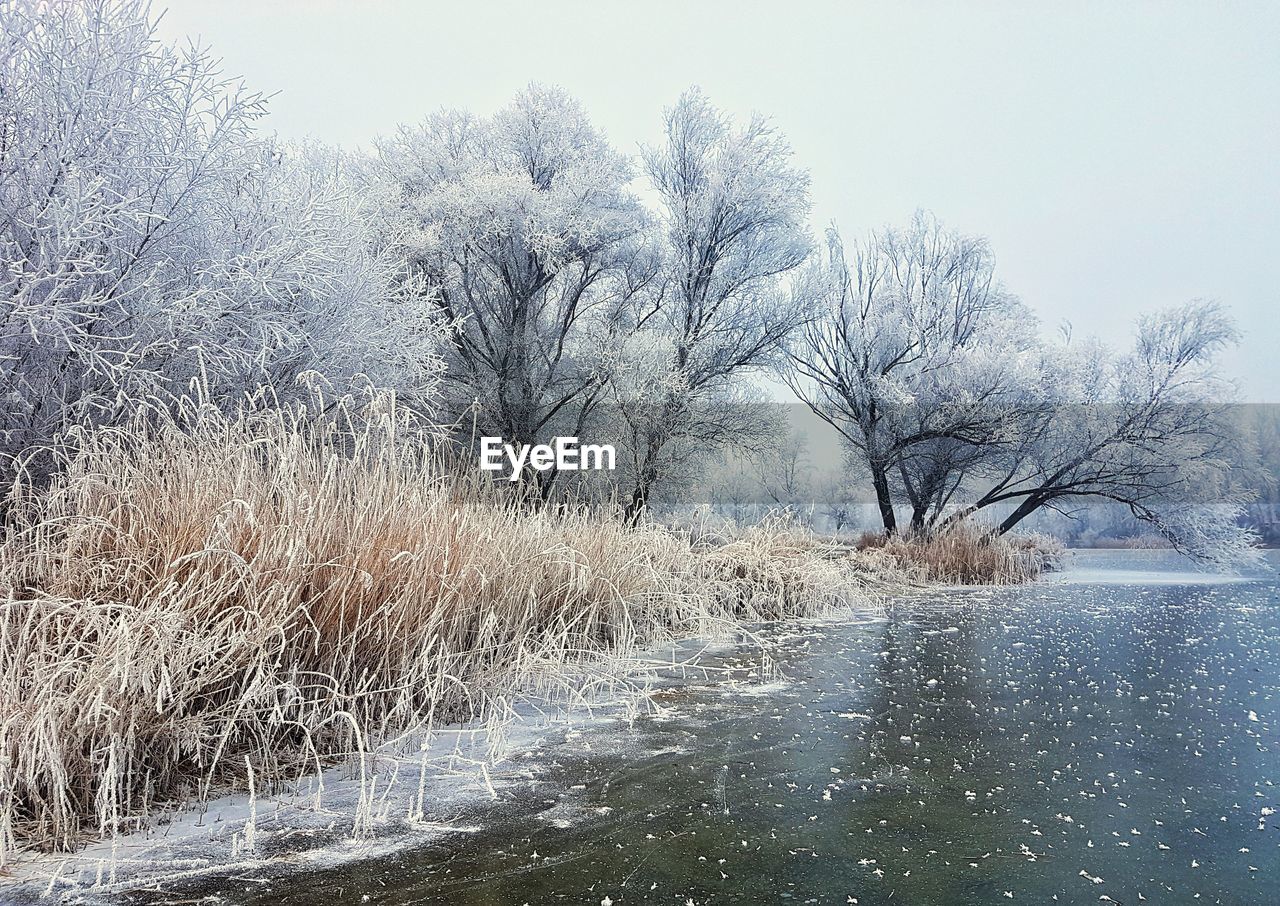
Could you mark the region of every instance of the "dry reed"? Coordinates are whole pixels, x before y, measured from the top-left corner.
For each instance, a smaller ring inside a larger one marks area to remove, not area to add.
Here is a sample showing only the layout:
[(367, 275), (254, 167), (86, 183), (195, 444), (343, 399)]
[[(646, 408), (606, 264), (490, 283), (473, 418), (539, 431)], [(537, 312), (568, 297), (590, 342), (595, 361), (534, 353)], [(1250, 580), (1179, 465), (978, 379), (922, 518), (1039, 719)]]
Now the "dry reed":
[(614, 514), (574, 508), (531, 510), (448, 468), (439, 444), (390, 399), (373, 396), (360, 408), (348, 401), (317, 420), (313, 413), (254, 409), (232, 418), (196, 408), (177, 419), (143, 419), (81, 437), (50, 485), (12, 490), (0, 556), (0, 859), (24, 847), (70, 849), (85, 837), (128, 830), (162, 802), (205, 798), (213, 788), (248, 773), (262, 786), (314, 770), (332, 756), (363, 752), (392, 733), (481, 714), (491, 701), (555, 682), (571, 664), (737, 623), (810, 614), (865, 599), (872, 558), (836, 557), (811, 537), (780, 523), (768, 523), (718, 547), (699, 545), (654, 525), (629, 526)]
[(944, 532), (916, 535), (897, 535), (886, 538), (882, 535), (863, 536), (856, 545), (864, 551), (878, 550), (890, 558), (912, 579), (923, 582), (957, 584), (1011, 584), (1032, 581), (1045, 572), (1059, 567), (1065, 552), (1061, 544), (1054, 539), (1041, 535), (998, 536), (987, 527), (963, 521)]

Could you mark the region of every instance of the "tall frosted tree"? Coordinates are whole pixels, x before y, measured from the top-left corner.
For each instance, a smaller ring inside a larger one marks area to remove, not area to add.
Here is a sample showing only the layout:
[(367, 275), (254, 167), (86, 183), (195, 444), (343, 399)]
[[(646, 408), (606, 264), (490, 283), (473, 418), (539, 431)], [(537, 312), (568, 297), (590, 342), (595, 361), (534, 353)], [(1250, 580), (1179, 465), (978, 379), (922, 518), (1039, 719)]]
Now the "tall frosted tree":
[(534, 85), (491, 118), (481, 119), (460, 111), (441, 111), (382, 145), (374, 176), (395, 186), (391, 218), (410, 225), (403, 247), (410, 272), (421, 281), (421, 303), (452, 328), (448, 349), (444, 404), (451, 419), (475, 423), (479, 432), (526, 445), (545, 441), (550, 434), (580, 434), (586, 429), (609, 376), (609, 358), (630, 299), (652, 279), (652, 254), (645, 246), (646, 214), (629, 189), (631, 166), (591, 124), (581, 106), (561, 90)]
[(813, 265), (812, 284), (820, 289), (819, 315), (807, 325), (791, 349), (791, 385), (810, 407), (838, 431), (870, 475), (885, 532), (898, 531), (896, 505), (906, 501), (914, 531), (945, 527), (981, 512), (995, 514), (992, 529), (1005, 534), (1042, 509), (1058, 509), (1087, 501), (1120, 503), (1190, 556), (1216, 565), (1233, 566), (1252, 557), (1252, 534), (1238, 524), (1246, 494), (1233, 482), (1231, 451), (1240, 441), (1229, 404), (1234, 391), (1215, 374), (1216, 357), (1235, 339), (1235, 328), (1220, 306), (1199, 301), (1140, 318), (1132, 351), (1118, 352), (1093, 339), (1048, 342), (1037, 333), (1031, 313), (995, 281), (993, 259), (985, 241), (946, 230), (931, 218), (918, 214), (908, 229), (881, 231), (848, 249), (833, 232), (826, 258)]
[(1008, 532), (1039, 510), (1087, 500), (1122, 504), (1187, 555), (1215, 566), (1232, 567), (1256, 558), (1253, 533), (1239, 523), (1248, 494), (1233, 481), (1234, 451), (1244, 441), (1232, 405), (1235, 389), (1216, 373), (1217, 356), (1236, 341), (1236, 327), (1217, 303), (1196, 301), (1139, 318), (1132, 349), (1119, 353), (1094, 340), (1061, 344), (1044, 357), (1045, 378), (1030, 387), (1026, 404), (1032, 427), (997, 452), (969, 504), (957, 510), (952, 518), (961, 518), (993, 506), (998, 514), (997, 531)]
[(429, 336), (418, 345), (395, 300), (392, 261), (374, 254), (338, 170), (310, 156), (278, 147), (254, 132), (263, 100), (221, 77), (214, 60), (200, 48), (175, 49), (158, 40), (145, 3), (122, 0), (52, 3), (7, 0), (0, 15), (0, 364), (0, 448), (8, 475), (16, 455), (46, 443), (65, 428), (110, 422), (139, 406), (166, 406), (191, 393), (228, 406), (269, 384), (278, 399), (300, 391), (296, 378), (311, 374), (331, 384), (349, 381), (368, 366), (390, 385), (427, 393), (438, 368)]
[(643, 153), (645, 171), (661, 205), (659, 226), (662, 260), (659, 280), (632, 344), (641, 362), (614, 385), (631, 459), (630, 490), (625, 503), (633, 516), (645, 508), (654, 487), (688, 451), (723, 443), (748, 429), (747, 412), (734, 393), (744, 375), (775, 362), (786, 339), (807, 316), (807, 298), (787, 277), (805, 260), (810, 248), (808, 176), (792, 163), (790, 148), (769, 121), (757, 116), (738, 126), (693, 89), (665, 113), (665, 141)]
[(896, 532), (895, 490), (910, 504), (912, 529), (921, 530), (934, 521), (955, 495), (965, 477), (1006, 440), (1024, 412), (1027, 382), (1036, 378), (1035, 320), (1028, 309), (997, 282), (993, 255), (985, 240), (947, 229), (931, 217), (919, 212), (906, 229), (883, 229), (848, 247), (834, 230), (829, 233), (827, 256), (813, 265), (812, 284), (820, 288), (817, 317), (807, 325), (791, 349), (789, 378), (794, 391), (845, 439), (869, 473), (885, 531)]

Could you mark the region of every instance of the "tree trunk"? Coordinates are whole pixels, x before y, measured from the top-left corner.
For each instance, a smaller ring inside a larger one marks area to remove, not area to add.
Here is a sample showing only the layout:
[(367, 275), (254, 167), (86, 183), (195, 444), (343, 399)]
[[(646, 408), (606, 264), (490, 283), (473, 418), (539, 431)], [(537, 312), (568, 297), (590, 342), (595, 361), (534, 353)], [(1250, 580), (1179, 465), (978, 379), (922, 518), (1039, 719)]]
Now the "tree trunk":
[(637, 524), (648, 505), (650, 490), (649, 484), (643, 477), (639, 477), (624, 507), (624, 518), (626, 523), (630, 525)]
[(638, 524), (649, 503), (650, 496), (653, 488), (657, 481), (657, 470), (652, 464), (656, 459), (655, 445), (651, 439), (649, 447), (649, 455), (637, 471), (634, 486), (624, 508), (624, 517), (626, 522), (631, 525)]
[(1002, 535), (1008, 532), (1024, 519), (1043, 505), (1049, 498), (1033, 494), (1025, 499), (1000, 525), (997, 530), (998, 535)]
[(911, 529), (913, 533), (919, 534), (924, 532), (927, 512), (929, 507), (927, 502), (923, 501), (919, 501), (913, 504), (911, 522)]
[(884, 465), (878, 463), (871, 466), (872, 480), (877, 499), (877, 503), (886, 535), (894, 535), (897, 528), (895, 515), (891, 497), (887, 475), (887, 470)]
[(912, 482), (904, 461), (899, 459), (899, 472), (905, 493), (912, 510), (910, 525), (911, 531), (916, 534), (923, 532), (929, 506), (928, 494)]

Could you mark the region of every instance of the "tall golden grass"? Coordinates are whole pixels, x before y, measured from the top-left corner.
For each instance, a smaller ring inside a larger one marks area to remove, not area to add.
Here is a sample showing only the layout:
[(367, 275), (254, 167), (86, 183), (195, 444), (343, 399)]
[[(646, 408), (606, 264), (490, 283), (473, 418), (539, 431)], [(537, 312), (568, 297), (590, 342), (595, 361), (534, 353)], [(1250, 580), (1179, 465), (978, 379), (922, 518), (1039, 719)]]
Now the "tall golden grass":
[(86, 836), (126, 830), (161, 802), (201, 797), (248, 765), (260, 783), (319, 768), (326, 756), (358, 752), (394, 732), (479, 715), (497, 696), (554, 682), (570, 664), (736, 623), (811, 614), (869, 599), (867, 576), (883, 568), (872, 554), (835, 556), (812, 537), (781, 523), (768, 523), (719, 546), (701, 546), (654, 525), (630, 526), (616, 514), (577, 508), (531, 510), (452, 469), (435, 438), (386, 397), (371, 397), (358, 406), (349, 400), (322, 416), (260, 408), (232, 417), (195, 408), (178, 418), (148, 418), (82, 436), (51, 484), (13, 489), (0, 562), (0, 861), (22, 847), (70, 849)]
[(962, 521), (944, 532), (886, 536), (880, 535), (864, 536), (856, 545), (862, 550), (881, 550), (910, 578), (920, 582), (958, 584), (1011, 584), (1032, 581), (1048, 570), (1058, 568), (1065, 554), (1063, 546), (1053, 538), (1041, 535), (997, 536), (989, 527)]

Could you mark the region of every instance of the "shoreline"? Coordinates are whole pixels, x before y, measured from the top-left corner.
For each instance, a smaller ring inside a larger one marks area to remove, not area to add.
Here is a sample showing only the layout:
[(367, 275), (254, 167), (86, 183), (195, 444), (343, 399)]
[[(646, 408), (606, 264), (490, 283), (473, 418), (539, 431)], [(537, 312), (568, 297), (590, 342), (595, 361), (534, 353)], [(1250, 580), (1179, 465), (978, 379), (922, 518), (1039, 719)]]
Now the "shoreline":
[[(362, 783), (357, 752), (327, 766), (320, 775), (309, 774), (276, 793), (253, 797), (243, 790), (227, 789), (205, 802), (171, 805), (141, 821), (139, 829), (86, 844), (75, 852), (24, 852), (14, 860), (0, 886), (35, 902), (58, 894), (107, 898), (139, 890), (239, 872), (322, 869), (386, 856), (455, 834), (476, 833), (484, 826), (486, 807), (502, 808), (549, 768), (545, 760), (574, 738), (616, 724), (630, 726), (639, 715), (660, 715), (663, 708), (654, 697), (713, 679), (720, 669), (697, 661), (738, 651), (760, 657), (761, 669), (748, 672), (745, 682), (730, 678), (729, 687), (739, 695), (761, 696), (789, 683), (769, 663), (761, 632), (881, 623), (886, 605), (935, 588), (917, 587), (868, 607), (861, 603), (827, 613), (724, 628), (720, 635), (680, 638), (628, 656), (581, 667), (583, 686), (604, 689), (603, 697), (559, 700), (529, 696), (518, 699), (504, 717), (433, 729), (429, 739), (417, 730), (383, 743), (364, 756), (369, 766)], [(419, 816), (413, 813), (423, 799), (431, 804)]]
[(939, 580), (1016, 583), (1038, 576), (1057, 554), (1034, 538), (994, 539), (973, 528), (924, 539), (891, 539), (867, 550), (849, 550), (778, 517), (714, 538), (581, 505), (537, 510), (447, 466), (408, 411), (380, 409), (368, 414), (344, 409), (329, 422), (303, 422), (274, 410), (231, 415), (205, 410), (189, 421), (89, 435), (50, 485), (14, 493), (11, 529), (0, 542), (0, 585), (10, 591), (0, 606), (0, 659), (24, 668), (0, 672), (0, 699), (19, 704), (0, 751), (0, 859), (27, 848), (73, 849), (81, 839), (130, 827), (165, 802), (205, 800), (212, 790), (308, 773), (336, 756), (369, 751), (374, 740), (505, 710), (516, 693), (577, 695), (565, 679), (671, 639), (711, 636), (770, 620), (825, 614)]
[[(434, 729), (426, 749), (418, 748), (423, 735), (415, 731), (374, 746), (365, 756), (367, 771), (361, 779), (357, 752), (325, 767), (319, 779), (312, 773), (272, 794), (252, 798), (243, 790), (225, 790), (205, 803), (172, 806), (147, 818), (138, 830), (90, 843), (73, 853), (23, 853), (0, 886), (36, 903), (51, 894), (90, 896), (93, 903), (133, 891), (224, 876), (263, 874), (262, 884), (291, 872), (333, 868), (392, 855), (456, 834), (478, 833), (520, 800), (521, 792), (536, 786), (567, 744), (613, 725), (630, 727), (640, 715), (662, 716), (661, 696), (722, 682), (736, 695), (767, 696), (792, 682), (770, 663), (768, 644), (808, 630), (886, 622), (888, 609), (915, 602), (926, 612), (957, 607), (958, 601), (929, 602), (934, 595), (983, 594), (1011, 586), (933, 583), (909, 586), (885, 595), (870, 606), (860, 601), (824, 614), (721, 627), (719, 633), (672, 640), (625, 655), (603, 657), (575, 668), (574, 693), (553, 697), (526, 694), (515, 698), (504, 715)], [(741, 678), (715, 676), (726, 669), (701, 662), (737, 652), (759, 660), (759, 668), (746, 671)], [(1223, 577), (1188, 572), (1166, 582), (1219, 583)], [(1076, 583), (1058, 574), (1043, 584), (1098, 584), (1087, 574)], [(1133, 584), (1122, 570), (1104, 584)], [(570, 821), (555, 812), (547, 820)]]

